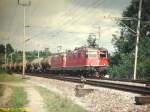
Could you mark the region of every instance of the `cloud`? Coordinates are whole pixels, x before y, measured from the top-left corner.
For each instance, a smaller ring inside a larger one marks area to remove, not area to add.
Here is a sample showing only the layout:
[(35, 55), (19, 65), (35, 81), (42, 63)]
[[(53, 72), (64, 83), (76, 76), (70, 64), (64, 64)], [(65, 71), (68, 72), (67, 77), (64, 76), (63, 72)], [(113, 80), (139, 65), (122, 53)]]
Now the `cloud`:
[(122, 9), (126, 8), (126, 6), (130, 4), (131, 1), (129, 0), (81, 0), (83, 1), (79, 0), (76, 0), (72, 1), (72, 4), (74, 4), (81, 7), (87, 8), (91, 7), (92, 8), (101, 9), (105, 10), (103, 9), (107, 10), (111, 10), (114, 11), (114, 10), (118, 12), (119, 10), (119, 12), (123, 10)]
[[(121, 16), (121, 11), (128, 5), (130, 0), (129, 1), (121, 0), (64, 0), (32, 0), (31, 6), (26, 9), (26, 24), (31, 26), (30, 28), (26, 28), (26, 37), (33, 38), (33, 40), (27, 43), (26, 50), (33, 50), (38, 48), (36, 43), (40, 43), (42, 47), (50, 47), (50, 50), (56, 52), (57, 45), (62, 45), (64, 50), (67, 49), (73, 49), (77, 46), (81, 46), (85, 44), (88, 37), (88, 33), (92, 33), (92, 32), (96, 33), (98, 39), (98, 26), (101, 26), (101, 42), (103, 46), (111, 50), (114, 48), (111, 44), (112, 34), (119, 30), (115, 22), (110, 19), (103, 18), (106, 16)], [(23, 27), (23, 7), (17, 5), (16, 0), (0, 0), (0, 15), (1, 19), (0, 24), (1, 24), (0, 29), (0, 38), (2, 38), (1, 34), (12, 38), (8, 41), (12, 43), (14, 47), (21, 50), (22, 49)], [(101, 1), (105, 1), (102, 4)]]

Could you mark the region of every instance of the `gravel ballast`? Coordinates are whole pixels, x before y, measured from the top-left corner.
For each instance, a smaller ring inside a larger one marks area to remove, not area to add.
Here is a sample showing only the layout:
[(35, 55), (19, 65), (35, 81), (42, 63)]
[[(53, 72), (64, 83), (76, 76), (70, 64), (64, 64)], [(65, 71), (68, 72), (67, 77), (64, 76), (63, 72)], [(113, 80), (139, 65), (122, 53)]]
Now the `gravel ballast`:
[(76, 103), (80, 105), (85, 108), (91, 112), (150, 112), (150, 105), (135, 105), (134, 97), (137, 96), (141, 96), (138, 94), (136, 94), (122, 91), (116, 90), (100, 87), (96, 87), (88, 85), (85, 85), (85, 88), (90, 88), (94, 89), (94, 91), (88, 94), (83, 97), (76, 97), (75, 94), (75, 85), (76, 87), (77, 83), (68, 82), (66, 81), (62, 81), (53, 79), (41, 78), (42, 77), (27, 76), (30, 77), (29, 82), (31, 82), (47, 88), (48, 89), (57, 93), (63, 96), (63, 97), (67, 97), (74, 101)]

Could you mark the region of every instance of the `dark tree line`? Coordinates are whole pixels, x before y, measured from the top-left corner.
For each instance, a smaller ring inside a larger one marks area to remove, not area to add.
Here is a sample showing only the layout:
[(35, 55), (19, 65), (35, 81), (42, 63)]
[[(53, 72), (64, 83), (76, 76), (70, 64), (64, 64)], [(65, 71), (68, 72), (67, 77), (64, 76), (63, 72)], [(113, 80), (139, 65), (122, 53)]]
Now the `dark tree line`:
[[(22, 60), (22, 53), (23, 55), (22, 51), (16, 50), (15, 51), (11, 44), (7, 44), (6, 47), (7, 61), (7, 63), (11, 63), (11, 60), (13, 63), (17, 62), (21, 62)], [(35, 51), (26, 51), (26, 59), (30, 61), (38, 57), (38, 51), (34, 50)], [(0, 44), (0, 64), (6, 63), (5, 62), (4, 58), (5, 52), (5, 45), (1, 44)], [(49, 50), (42, 50), (44, 51), (39, 51), (39, 56), (42, 57), (46, 57), (52, 54), (51, 53)], [(12, 61), (11, 59), (11, 54), (12, 55)]]
[[(1, 57), (0, 63), (4, 63), (4, 59), (5, 49), (5, 45), (1, 44), (0, 45), (0, 59)], [(14, 50), (14, 48), (10, 45), (12, 44), (6, 44), (6, 48), (7, 56), (8, 58), (9, 54), (10, 54), (15, 51)]]
[[(110, 64), (111, 66), (109, 72), (113, 78), (132, 79), (133, 77), (134, 60), (135, 54), (136, 36), (136, 34), (132, 31), (124, 26), (124, 24), (125, 24), (133, 30), (136, 31), (137, 27), (137, 19), (132, 19), (134, 20), (127, 21), (125, 20), (117, 21), (121, 27), (121, 36), (119, 37), (116, 36), (118, 35), (113, 35), (114, 37), (112, 41), (117, 50), (111, 58)], [(150, 29), (150, 6), (150, 1), (148, 0), (143, 0), (141, 20), (141, 27), (139, 45), (138, 59), (137, 70), (137, 75), (138, 79), (149, 79), (150, 77)], [(130, 5), (130, 7), (129, 5), (125, 11), (124, 9), (122, 16), (125, 17), (129, 17), (138, 18), (139, 2), (140, 1), (132, 1)]]
[[(14, 52), (14, 48), (10, 45), (12, 44), (6, 44), (6, 50), (7, 54), (9, 54), (13, 52)], [(1, 44), (0, 45), (0, 53), (3, 54), (5, 53), (5, 45)]]

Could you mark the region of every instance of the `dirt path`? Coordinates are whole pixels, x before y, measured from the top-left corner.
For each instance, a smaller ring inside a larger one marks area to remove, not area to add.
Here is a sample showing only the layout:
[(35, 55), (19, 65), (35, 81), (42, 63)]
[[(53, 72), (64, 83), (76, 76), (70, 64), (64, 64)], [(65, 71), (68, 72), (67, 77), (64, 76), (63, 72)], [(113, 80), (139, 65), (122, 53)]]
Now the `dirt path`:
[[(43, 103), (43, 100), (39, 94), (34, 88), (34, 86), (39, 86), (47, 89), (48, 90), (53, 92), (61, 96), (69, 99), (75, 103), (76, 104), (84, 108), (85, 109), (90, 111), (91, 109), (91, 108), (74, 95), (74, 84), (73, 87), (71, 85), (72, 90), (70, 90), (69, 94), (68, 91), (66, 90), (66, 86), (67, 88), (68, 86), (68, 84), (66, 84), (67, 86), (61, 85), (62, 83), (63, 85), (63, 82), (59, 83), (59, 81), (55, 80), (50, 80), (45, 78), (34, 77), (30, 76), (25, 76), (30, 80), (26, 80), (25, 84), (29, 85), (25, 87), (25, 89), (28, 94), (30, 105), (29, 103), (28, 107), (32, 109), (32, 112), (46, 112), (46, 111), (48, 112), (45, 107)], [(16, 77), (18, 77), (21, 75), (15, 74)], [(56, 81), (57, 84), (55, 85), (54, 81)], [(41, 107), (41, 111), (40, 109)], [(63, 89), (60, 89), (61, 88)]]
[(27, 84), (20, 82), (0, 82), (1, 85), (9, 86), (18, 87), (23, 87), (27, 86)]
[[(87, 105), (86, 106), (84, 102), (80, 101), (81, 100), (73, 95), (67, 94), (66, 94), (62, 91), (55, 87), (52, 86), (55, 86), (47, 83), (38, 82), (32, 79), (30, 80), (28, 80), (27, 83), (33, 85), (42, 87), (47, 89), (48, 90), (53, 92), (61, 96), (62, 97), (68, 98), (68, 99), (72, 100), (75, 104), (79, 105), (85, 109), (89, 111), (91, 111), (91, 110)], [(48, 80), (50, 79), (45, 79)], [(46, 80), (45, 82), (47, 82)]]
[(29, 102), (30, 103), (26, 106), (32, 110), (29, 112), (47, 112), (45, 107), (44, 106), (43, 100), (39, 93), (31, 86), (29, 87), (25, 87), (25, 92), (26, 90), (28, 98)]
[(23, 83), (9, 82), (0, 82), (0, 84), (5, 85), (4, 96), (3, 95), (0, 99), (0, 107), (5, 107), (7, 106), (7, 102), (8, 102), (12, 93), (12, 91), (11, 87), (22, 87), (24, 88), (26, 93), (27, 93), (27, 100), (29, 101), (28, 105), (25, 106), (28, 108), (29, 108), (29, 112), (47, 112), (46, 107), (44, 105), (43, 99), (40, 95), (36, 89), (34, 89), (34, 84), (30, 83), (25, 83), (27, 82)]

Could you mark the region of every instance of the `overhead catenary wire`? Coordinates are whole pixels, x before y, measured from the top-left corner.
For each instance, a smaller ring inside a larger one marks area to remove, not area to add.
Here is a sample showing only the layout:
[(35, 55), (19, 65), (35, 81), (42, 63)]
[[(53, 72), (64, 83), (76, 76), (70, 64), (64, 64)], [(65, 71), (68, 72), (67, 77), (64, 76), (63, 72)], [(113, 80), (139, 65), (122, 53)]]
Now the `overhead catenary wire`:
[[(65, 27), (69, 25), (72, 26), (74, 25), (72, 24), (79, 22), (79, 21), (82, 17), (85, 18), (91, 14), (89, 13), (93, 11), (89, 8), (91, 7), (89, 7), (85, 10), (88, 12), (83, 14), (85, 15), (80, 15), (82, 14), (79, 15), (79, 12), (80, 11), (81, 11), (81, 7), (80, 10), (79, 9), (78, 13), (77, 12), (77, 10), (74, 14), (74, 16), (76, 16), (76, 18), (72, 19), (69, 24), (69, 21), (67, 21), (60, 26), (60, 29), (64, 29)], [(103, 0), (96, 2), (93, 4), (93, 7), (97, 7), (98, 6), (103, 2), (105, 1)], [(58, 33), (61, 32), (60, 30)], [(77, 16), (76, 14), (78, 14)], [(90, 4), (89, 3), (89, 5), (90, 5)], [(67, 23), (66, 24), (66, 22), (67, 22)]]
[[(79, 5), (83, 2), (79, 2), (78, 5), (77, 7), (76, 5), (76, 7), (72, 9), (72, 11), (75, 11), (79, 8), (81, 7)], [(69, 14), (71, 15), (73, 13), (69, 13), (67, 14), (67, 10), (65, 14), (70, 15)], [(68, 25), (69, 23), (69, 21), (65, 21), (67, 22)], [(62, 25), (66, 23), (64, 23), (59, 27), (64, 26)], [(70, 9), (69, 12), (71, 12), (71, 11)], [(97, 3), (98, 2), (94, 3), (97, 4)], [(71, 0), (73, 1), (75, 0)], [(103, 0), (103, 1), (104, 1), (105, 0)], [(89, 5), (90, 5), (90, 4), (89, 3)], [(61, 19), (61, 18), (60, 17), (60, 19)], [(73, 20), (73, 19), (72, 18), (72, 20)], [(60, 21), (60, 20), (59, 19), (59, 21)], [(73, 23), (72, 22), (72, 24), (73, 24)], [(44, 27), (43, 28), (44, 30)], [(42, 33), (42, 30), (41, 31)], [(57, 33), (58, 35), (58, 32)]]
[[(65, 23), (60, 24), (59, 28), (60, 26), (60, 30), (61, 28), (62, 30), (58, 32), (57, 33), (56, 35), (61, 32), (63, 31), (66, 33), (78, 33), (75, 31), (72, 32), (68, 31), (64, 31), (64, 30), (67, 26), (68, 28), (68, 25), (72, 26), (73, 28), (74, 24), (79, 23), (83, 16), (84, 17), (86, 18), (88, 16), (96, 14), (94, 13), (87, 14), (90, 12), (92, 12), (92, 9), (89, 7), (86, 12), (87, 13), (82, 14), (84, 15), (78, 14), (81, 13), (79, 12), (83, 10), (79, 9), (79, 10), (75, 12), (75, 15), (78, 17), (73, 18), (70, 20), (66, 21), (66, 25)], [(99, 4), (95, 3), (96, 5), (93, 7), (97, 7), (98, 5)], [(66, 13), (68, 12), (64, 13), (66, 14), (69, 15), (67, 14), (73, 15), (70, 13)], [(77, 32), (79, 33), (83, 33), (83, 34), (87, 32)], [(75, 8), (72, 10), (77, 10)], [(45, 29), (43, 27), (43, 29), (41, 31)], [(70, 10), (69, 10), (70, 12), (72, 11)], [(79, 4), (81, 3), (80, 1)], [(79, 7), (81, 6), (76, 6)], [(63, 18), (59, 18), (62, 19), (63, 19)], [(70, 6), (69, 8), (71, 8)], [(61, 16), (63, 17), (63, 15)]]
[[(81, 16), (80, 14), (80, 17), (76, 17), (78, 18), (74, 20), (69, 23), (69, 21), (66, 25), (65, 23), (63, 24), (62, 25), (64, 30), (66, 26), (67, 27), (69, 24), (71, 28), (72, 26), (73, 28), (73, 23), (78, 23), (82, 16), (83, 16), (84, 19), (85, 15), (87, 17), (86, 15), (88, 15), (89, 17), (90, 13), (89, 15), (90, 10), (88, 10), (88, 12), (86, 14)], [(110, 18), (113, 19), (117, 19), (130, 20), (135, 20), (137, 18), (126, 17), (122, 17), (121, 19), (121, 17), (107, 16), (102, 16), (103, 18), (110, 19)], [(57, 34), (61, 32), (62, 32), (62, 30), (57, 33)], [(100, 1), (100, 4), (104, 2), (103, 0), (101, 3)], [(100, 5), (95, 5), (97, 6), (93, 6), (96, 7)], [(92, 12), (92, 14), (93, 14), (93, 13)]]

